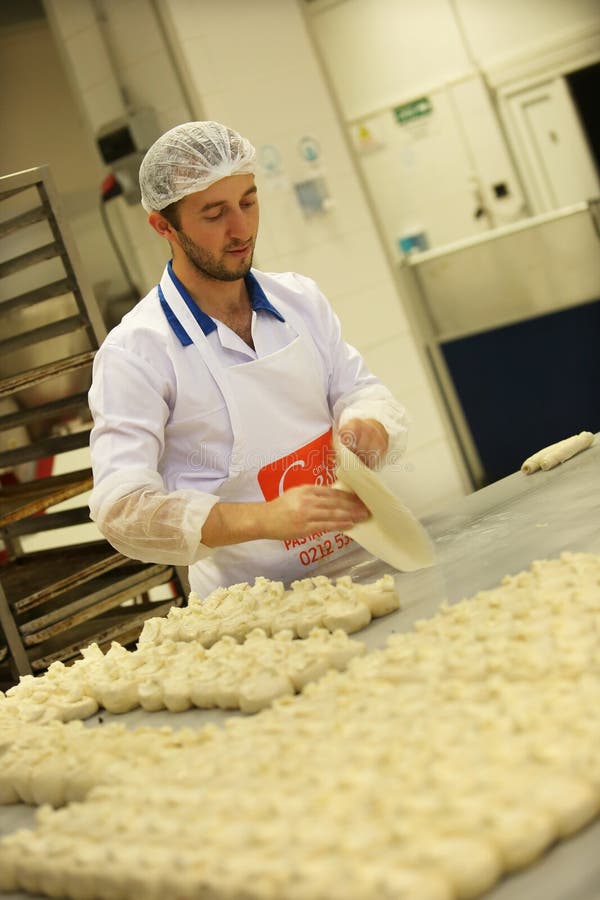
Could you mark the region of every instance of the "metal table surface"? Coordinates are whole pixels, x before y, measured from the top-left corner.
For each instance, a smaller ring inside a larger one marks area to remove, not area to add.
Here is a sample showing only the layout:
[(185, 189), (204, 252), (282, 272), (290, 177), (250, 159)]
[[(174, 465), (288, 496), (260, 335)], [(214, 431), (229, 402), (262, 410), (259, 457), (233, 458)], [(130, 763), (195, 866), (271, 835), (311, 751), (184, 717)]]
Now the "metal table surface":
[[(348, 571), (359, 581), (371, 581), (387, 572), (393, 573), (402, 604), (402, 609), (373, 623), (352, 638), (362, 640), (370, 650), (384, 645), (389, 634), (410, 629), (416, 619), (432, 616), (442, 601), (455, 602), (498, 584), (503, 576), (527, 568), (534, 559), (555, 557), (565, 550), (600, 553), (600, 441), (597, 435), (594, 446), (555, 469), (527, 476), (519, 472), (474, 493), (423, 520), (435, 544), (437, 563), (432, 568), (412, 573), (398, 573), (361, 551)], [(485, 895), (487, 900), (600, 900), (600, 819), (575, 836), (552, 847), (536, 864), (503, 880)], [(209, 722), (222, 723), (232, 712), (191, 710), (177, 715), (166, 712), (150, 713), (139, 710), (117, 717), (102, 713), (103, 720), (118, 719), (132, 728), (140, 724), (169, 725), (173, 727), (199, 726)], [(0, 835), (33, 824), (35, 810), (22, 806), (0, 807)], [(32, 895), (3, 893), (5, 900), (25, 900)], [(97, 716), (87, 722), (94, 728)]]

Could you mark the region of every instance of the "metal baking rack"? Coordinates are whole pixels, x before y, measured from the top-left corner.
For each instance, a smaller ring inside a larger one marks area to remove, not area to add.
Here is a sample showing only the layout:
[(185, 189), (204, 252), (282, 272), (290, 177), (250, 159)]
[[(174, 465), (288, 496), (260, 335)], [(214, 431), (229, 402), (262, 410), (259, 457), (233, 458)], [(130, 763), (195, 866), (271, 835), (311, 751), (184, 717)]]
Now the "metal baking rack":
[[(60, 455), (87, 447), (92, 424), (87, 401), (93, 358), (107, 331), (61, 212), (49, 169), (44, 166), (0, 178), (0, 536), (3, 558), (0, 562), (0, 687), (7, 687), (23, 675), (42, 672), (55, 660), (69, 662), (78, 656), (82, 648), (94, 641), (106, 648), (113, 639), (125, 644), (135, 641), (146, 618), (162, 614), (186, 601), (187, 583), (184, 573), (172, 566), (148, 564), (127, 559), (101, 538), (81, 541), (81, 529), (75, 538), (72, 529), (90, 522), (85, 494), (92, 488), (91, 469), (51, 474)], [(30, 537), (64, 528), (58, 546), (37, 550)], [(162, 585), (160, 602), (148, 592)]]

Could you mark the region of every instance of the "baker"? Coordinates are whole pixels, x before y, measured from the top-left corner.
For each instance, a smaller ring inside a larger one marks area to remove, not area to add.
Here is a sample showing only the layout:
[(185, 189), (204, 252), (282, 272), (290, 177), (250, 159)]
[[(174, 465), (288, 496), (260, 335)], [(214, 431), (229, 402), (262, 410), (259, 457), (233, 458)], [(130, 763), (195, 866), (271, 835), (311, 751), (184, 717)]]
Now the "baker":
[(314, 281), (293, 272), (267, 274), (252, 267), (259, 218), (254, 148), (243, 136), (217, 122), (190, 122), (169, 130), (150, 147), (139, 168), (142, 203), (152, 228), (170, 244), (171, 257), (158, 284), (112, 330), (96, 354), (89, 400), (94, 422), (90, 440), (94, 485), (90, 500), (91, 516), (112, 546), (125, 555), (142, 561), (189, 566), (190, 587), (202, 598), (216, 587), (254, 579), (258, 575), (286, 581), (324, 571), (354, 547), (344, 531), (369, 517), (368, 510), (354, 493), (330, 489), (335, 477), (331, 450), (333, 431), (370, 467), (376, 467), (391, 453), (402, 452), (406, 435), (405, 409), (367, 368), (359, 353), (342, 339), (338, 318)]

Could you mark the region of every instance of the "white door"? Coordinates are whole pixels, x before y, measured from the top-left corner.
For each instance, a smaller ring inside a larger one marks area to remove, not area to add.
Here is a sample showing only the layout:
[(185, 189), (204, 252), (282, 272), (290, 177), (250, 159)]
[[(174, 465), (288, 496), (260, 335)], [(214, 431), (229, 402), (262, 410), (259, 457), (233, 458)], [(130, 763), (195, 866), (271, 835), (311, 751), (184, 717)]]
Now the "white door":
[(530, 197), (533, 212), (538, 213), (552, 210), (600, 196), (600, 181), (573, 101), (564, 78), (559, 77), (534, 87), (514, 92), (505, 92), (504, 105), (508, 133), (513, 143), (516, 157), (521, 166), (523, 180)]

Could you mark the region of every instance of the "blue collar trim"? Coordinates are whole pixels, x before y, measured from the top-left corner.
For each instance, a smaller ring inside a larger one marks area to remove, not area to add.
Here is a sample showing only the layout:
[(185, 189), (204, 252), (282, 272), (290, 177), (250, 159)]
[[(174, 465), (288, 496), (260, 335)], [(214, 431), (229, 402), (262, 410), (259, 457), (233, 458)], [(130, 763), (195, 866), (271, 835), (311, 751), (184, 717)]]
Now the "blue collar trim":
[[(216, 322), (200, 309), (182, 283), (173, 272), (172, 261), (168, 261), (167, 268), (170, 278), (205, 335), (209, 334), (217, 328)], [(281, 322), (285, 322), (285, 318), (269, 301), (255, 276), (250, 271), (244, 279), (253, 310), (263, 310), (273, 315)], [(193, 342), (169, 306), (159, 285), (159, 299), (167, 320), (183, 346), (187, 346)]]
[(285, 322), (285, 318), (270, 302), (267, 298), (263, 290), (255, 276), (250, 271), (245, 278), (245, 284), (249, 295), (253, 310), (263, 310), (268, 312), (275, 316), (280, 322)]
[(185, 287), (172, 270), (172, 262), (170, 259), (167, 266), (170, 277), (184, 301), (205, 335), (209, 334), (217, 328), (215, 321), (202, 311), (194, 301)]
[(159, 299), (161, 307), (170, 326), (184, 348), (193, 343), (192, 339), (184, 328), (167, 302), (160, 284), (157, 285)]

